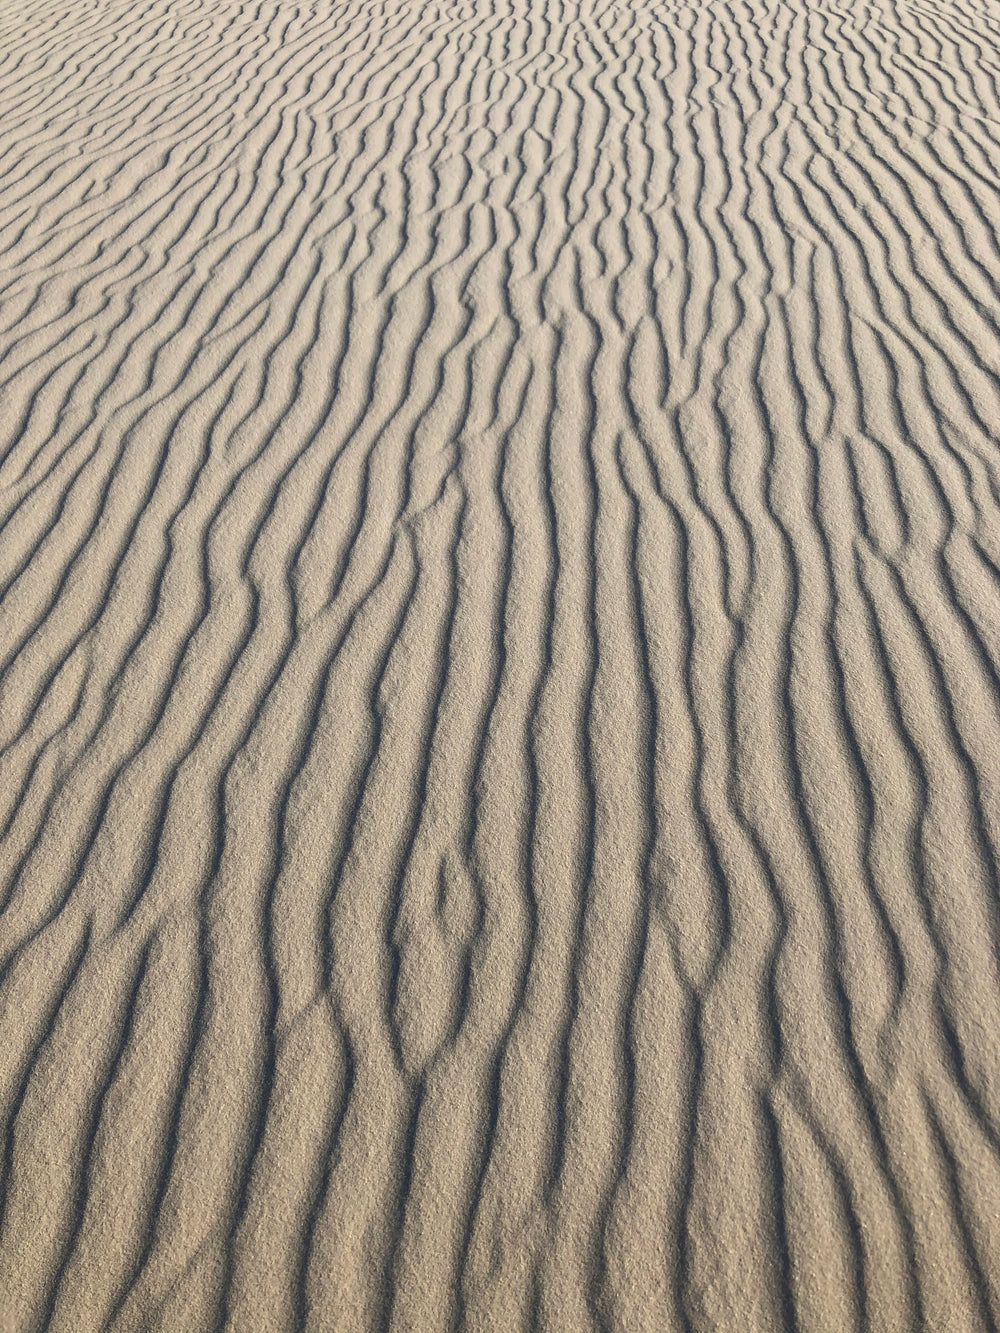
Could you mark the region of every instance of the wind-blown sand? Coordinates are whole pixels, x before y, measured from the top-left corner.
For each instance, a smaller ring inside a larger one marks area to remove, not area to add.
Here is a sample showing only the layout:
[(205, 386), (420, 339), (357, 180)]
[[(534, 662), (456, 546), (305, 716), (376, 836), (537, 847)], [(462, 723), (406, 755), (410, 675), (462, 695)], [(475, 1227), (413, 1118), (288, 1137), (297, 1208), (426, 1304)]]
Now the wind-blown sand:
[(0, 1322), (2, 1330), (581, 1329), (809, 1333), (996, 1330), (1000, 1317), (1000, 9), (995, 0), (702, 0), (698, 3), (536, 0), (7, 0), (0, 14)]

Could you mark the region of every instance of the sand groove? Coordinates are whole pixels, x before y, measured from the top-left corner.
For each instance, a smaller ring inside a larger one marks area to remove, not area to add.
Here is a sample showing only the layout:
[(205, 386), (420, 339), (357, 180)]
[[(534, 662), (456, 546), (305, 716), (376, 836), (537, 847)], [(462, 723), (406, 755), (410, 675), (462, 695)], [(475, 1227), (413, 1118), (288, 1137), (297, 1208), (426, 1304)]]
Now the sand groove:
[(615, 0), (117, 1), (11, 0), (0, 27), (0, 1329), (268, 1329), (995, 1330), (1000, 1324), (1000, 452), (1000, 12), (992, 0), (713, 0), (630, 7)]

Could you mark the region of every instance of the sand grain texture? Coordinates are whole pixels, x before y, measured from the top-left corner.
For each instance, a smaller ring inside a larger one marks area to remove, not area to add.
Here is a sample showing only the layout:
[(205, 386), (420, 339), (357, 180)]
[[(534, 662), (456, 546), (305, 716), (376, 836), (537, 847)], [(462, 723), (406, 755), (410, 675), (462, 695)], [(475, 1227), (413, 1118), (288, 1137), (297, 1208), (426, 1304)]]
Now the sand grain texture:
[(716, 0), (629, 4), (606, 0), (5, 0), (0, 23), (0, 1330), (662, 1330), (666, 1333), (971, 1333), (1000, 1325), (1000, 8), (995, 0)]

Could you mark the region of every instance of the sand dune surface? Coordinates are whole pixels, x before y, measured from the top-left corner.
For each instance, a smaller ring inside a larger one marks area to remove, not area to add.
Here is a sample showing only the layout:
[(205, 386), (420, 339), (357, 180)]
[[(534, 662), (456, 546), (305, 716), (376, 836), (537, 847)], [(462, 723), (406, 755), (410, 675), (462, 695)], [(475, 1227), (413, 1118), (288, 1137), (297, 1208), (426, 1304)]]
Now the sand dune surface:
[(1000, 4), (980, 0), (5, 0), (0, 16), (0, 1322), (3, 1331), (649, 1330), (653, 1333), (979, 1333), (1000, 1323)]

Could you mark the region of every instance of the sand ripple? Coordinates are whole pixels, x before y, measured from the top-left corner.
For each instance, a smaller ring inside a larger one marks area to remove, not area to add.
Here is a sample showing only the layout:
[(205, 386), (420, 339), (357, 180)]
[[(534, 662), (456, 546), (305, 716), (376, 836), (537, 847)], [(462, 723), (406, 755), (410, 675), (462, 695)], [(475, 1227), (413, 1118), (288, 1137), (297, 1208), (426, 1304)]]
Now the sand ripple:
[(537, 0), (7, 0), (0, 15), (0, 1322), (2, 1330), (624, 1329), (686, 1333), (995, 1330), (1000, 1322), (1000, 14), (996, 0)]

